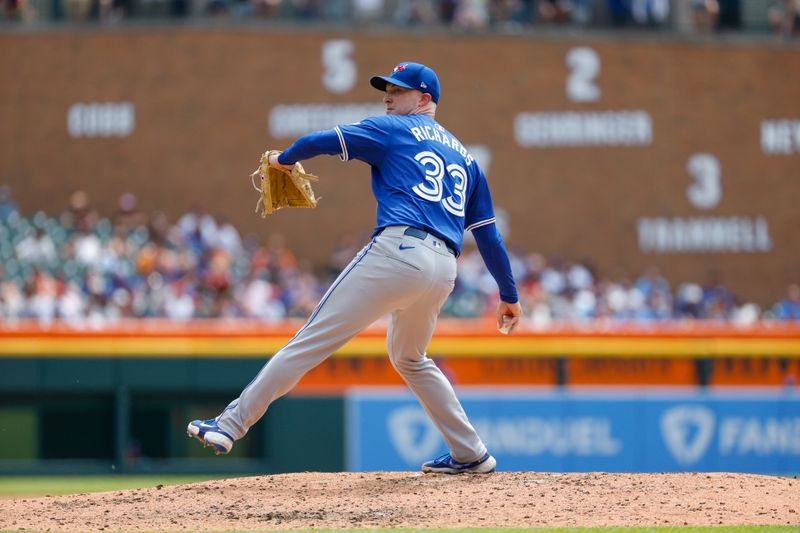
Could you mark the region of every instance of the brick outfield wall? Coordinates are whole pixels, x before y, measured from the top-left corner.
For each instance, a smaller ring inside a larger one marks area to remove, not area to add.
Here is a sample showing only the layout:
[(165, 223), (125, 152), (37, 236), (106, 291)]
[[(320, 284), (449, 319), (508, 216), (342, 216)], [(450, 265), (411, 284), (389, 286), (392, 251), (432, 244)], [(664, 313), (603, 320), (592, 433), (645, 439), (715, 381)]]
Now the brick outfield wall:
[[(436, 68), (444, 86), (438, 119), (466, 145), (482, 145), (492, 157), (488, 172), (495, 203), (509, 213), (511, 247), (574, 259), (590, 257), (601, 272), (613, 278), (634, 277), (655, 263), (673, 283), (705, 280), (713, 268), (744, 297), (769, 305), (782, 295), (787, 284), (800, 278), (800, 252), (797, 245), (800, 151), (800, 132), (791, 130), (766, 153), (762, 146), (763, 121), (800, 120), (800, 48), (762, 45), (495, 37), (385, 35), (237, 30), (152, 30), (0, 35), (0, 181), (8, 183), (24, 212), (60, 212), (74, 189), (87, 189), (95, 206), (110, 215), (121, 192), (135, 191), (143, 209), (178, 215), (199, 204), (232, 220), (242, 231), (283, 232), (300, 255), (322, 264), (340, 236), (372, 227), (374, 212), (367, 166), (323, 156), (306, 165), (322, 177), (317, 189), (323, 200), (316, 211), (281, 212), (265, 221), (253, 214), (256, 198), (248, 179), (262, 149), (285, 147), (294, 137), (272, 138), (269, 127), (270, 112), (282, 104), (378, 104), (381, 96), (366, 83), (371, 74), (386, 73), (400, 60), (421, 60)], [(648, 140), (630, 146), (522, 147), (514, 130), (521, 113), (599, 113), (635, 111), (651, 126)], [(636, 228), (644, 220), (665, 220), (722, 219), (757, 233), (739, 244), (750, 251), (658, 253), (641, 249)], [(117, 136), (69, 136), (68, 113), (76, 104), (107, 103), (132, 104), (136, 121)], [(600, 90), (595, 101), (578, 101), (568, 93), (569, 80), (579, 96)], [(577, 47), (590, 47), (596, 56), (592, 57), (569, 55)], [(693, 193), (711, 206), (698, 207), (689, 200)], [(691, 157), (700, 154), (699, 169), (689, 170)], [(330, 46), (325, 43), (344, 38), (349, 44)]]

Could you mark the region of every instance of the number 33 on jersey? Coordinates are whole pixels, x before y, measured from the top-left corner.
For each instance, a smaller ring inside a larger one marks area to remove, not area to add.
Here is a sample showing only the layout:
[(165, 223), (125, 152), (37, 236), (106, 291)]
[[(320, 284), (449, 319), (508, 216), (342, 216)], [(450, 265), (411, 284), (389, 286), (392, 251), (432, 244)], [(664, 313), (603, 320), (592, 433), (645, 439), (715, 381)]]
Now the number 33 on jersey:
[(386, 115), (371, 118), (335, 129), (340, 141), (342, 160), (356, 159), (372, 165), (372, 187), (378, 202), (377, 229), (390, 224), (403, 224), (428, 230), (446, 240), (460, 250), (463, 232), (494, 222), (494, 214), (489, 190), (485, 176), (472, 156), (460, 142), (433, 119), (424, 115)]

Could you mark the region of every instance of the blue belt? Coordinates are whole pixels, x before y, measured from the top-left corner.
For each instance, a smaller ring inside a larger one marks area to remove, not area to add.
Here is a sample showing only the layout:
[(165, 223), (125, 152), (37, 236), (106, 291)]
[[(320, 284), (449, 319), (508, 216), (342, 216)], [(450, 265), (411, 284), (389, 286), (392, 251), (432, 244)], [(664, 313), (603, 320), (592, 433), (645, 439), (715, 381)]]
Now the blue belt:
[[(404, 231), (404, 235), (405, 235), (417, 238), (421, 240), (424, 240), (428, 237), (429, 233), (423, 230), (413, 227), (409, 227)], [(444, 243), (446, 247), (454, 256), (458, 256), (458, 254), (453, 246), (442, 239), (439, 239)]]

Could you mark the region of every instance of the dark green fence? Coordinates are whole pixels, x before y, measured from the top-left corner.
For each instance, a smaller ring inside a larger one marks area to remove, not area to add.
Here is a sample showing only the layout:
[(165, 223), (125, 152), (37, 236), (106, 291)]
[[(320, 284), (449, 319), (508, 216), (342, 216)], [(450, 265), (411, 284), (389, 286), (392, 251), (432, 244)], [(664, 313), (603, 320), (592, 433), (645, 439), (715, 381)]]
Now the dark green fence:
[(247, 385), (263, 364), (264, 360), (232, 359), (151, 358), (118, 359), (56, 358), (0, 358), (0, 474), (25, 473), (198, 472), (273, 473), (299, 471), (341, 471), (344, 467), (344, 423), (343, 398), (336, 396), (287, 396), (274, 403), (269, 412), (234, 449), (230, 456), (218, 457), (185, 434), (186, 424), (192, 419), (213, 417)]

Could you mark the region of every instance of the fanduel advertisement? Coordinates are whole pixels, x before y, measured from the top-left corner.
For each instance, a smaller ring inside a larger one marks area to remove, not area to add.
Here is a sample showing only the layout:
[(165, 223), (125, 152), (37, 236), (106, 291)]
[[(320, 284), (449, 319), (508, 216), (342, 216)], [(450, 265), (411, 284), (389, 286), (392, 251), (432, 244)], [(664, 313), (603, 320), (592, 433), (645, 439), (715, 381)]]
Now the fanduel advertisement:
[[(635, 391), (620, 393), (544, 392), (525, 390), (494, 390), (489, 393), (460, 389), (459, 395), (469, 418), (498, 462), (498, 470), (570, 472), (583, 471), (636, 472), (721, 471), (782, 474), (800, 473), (800, 394), (788, 392), (757, 392), (738, 389), (724, 392), (682, 392), (658, 393)], [(418, 470), (422, 463), (447, 451), (441, 437), (413, 396), (401, 390), (378, 390), (360, 389), (349, 393), (346, 403), (348, 469), (352, 471), (388, 470), (393, 471)]]

